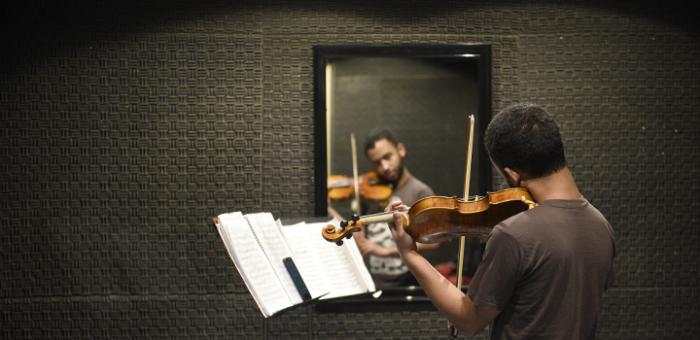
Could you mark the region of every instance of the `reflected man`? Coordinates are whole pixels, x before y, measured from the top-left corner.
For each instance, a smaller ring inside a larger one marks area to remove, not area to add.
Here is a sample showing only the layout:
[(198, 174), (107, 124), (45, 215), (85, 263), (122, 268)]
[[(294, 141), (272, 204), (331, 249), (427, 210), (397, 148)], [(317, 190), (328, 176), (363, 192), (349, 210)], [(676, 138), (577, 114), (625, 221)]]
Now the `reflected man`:
[[(407, 153), (405, 145), (397, 140), (395, 136), (387, 129), (376, 129), (371, 132), (366, 139), (364, 149), (367, 158), (373, 166), (379, 178), (392, 186), (393, 192), (388, 202), (379, 203), (363, 201), (365, 213), (370, 213), (383, 211), (386, 204), (397, 201), (410, 205), (421, 198), (434, 195), (433, 190), (427, 185), (412, 175), (404, 164), (404, 159)], [(400, 286), (417, 285), (417, 282), (401, 258), (386, 222), (366, 225), (366, 235), (361, 232), (355, 234), (358, 247), (365, 258), (370, 272), (378, 288)], [(418, 250), (424, 252), (439, 248), (439, 244), (418, 244)]]

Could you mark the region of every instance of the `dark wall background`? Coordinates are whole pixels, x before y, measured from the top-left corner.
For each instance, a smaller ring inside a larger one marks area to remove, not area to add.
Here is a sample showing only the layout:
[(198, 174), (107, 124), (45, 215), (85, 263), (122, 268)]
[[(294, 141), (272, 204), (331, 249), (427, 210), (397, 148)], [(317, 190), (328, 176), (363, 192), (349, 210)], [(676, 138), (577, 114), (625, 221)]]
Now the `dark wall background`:
[(320, 315), (313, 307), (303, 307), (264, 321), (226, 254), (209, 217), (228, 211), (269, 211), (278, 216), (310, 216), (313, 212), (313, 124), (312, 45), (323, 44), (459, 43), (478, 42), (493, 45), (493, 111), (524, 99), (544, 104), (561, 124), (570, 162), (584, 194), (609, 218), (616, 230), (619, 250), (617, 282), (607, 294), (598, 336), (604, 339), (690, 339), (698, 334), (700, 202), (693, 197), (699, 188), (697, 163), (700, 121), (700, 49), (693, 11), (668, 2), (564, 3), (536, 2), (523, 3), (402, 1), (246, 2), (79, 2), (47, 5), (26, 1), (3, 5), (0, 68), (0, 338), (384, 338), (429, 339), (445, 337), (445, 321), (434, 311)]

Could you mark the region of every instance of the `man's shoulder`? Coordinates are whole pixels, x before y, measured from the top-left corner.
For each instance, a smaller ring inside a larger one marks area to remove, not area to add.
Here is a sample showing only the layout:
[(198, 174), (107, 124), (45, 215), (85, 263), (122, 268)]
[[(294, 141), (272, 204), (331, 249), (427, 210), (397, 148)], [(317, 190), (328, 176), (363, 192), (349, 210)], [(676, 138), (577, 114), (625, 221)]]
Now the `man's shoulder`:
[(433, 190), (427, 185), (412, 175), (411, 178), (401, 187), (395, 190), (395, 195), (405, 203), (412, 205), (414, 203), (418, 200), (425, 197), (434, 195)]
[[(584, 199), (580, 200), (571, 200), (547, 201), (532, 209), (526, 210), (512, 216), (498, 223), (495, 228), (518, 239), (524, 238), (540, 238), (548, 234), (571, 234), (575, 229), (586, 228), (586, 232), (601, 232), (614, 237), (613, 230), (609, 223), (602, 214)], [(575, 226), (578, 228), (572, 228), (569, 226)]]
[(511, 216), (503, 220), (494, 227), (494, 231), (497, 231), (501, 233), (506, 234), (513, 238), (521, 241), (525, 238), (530, 238), (532, 233), (538, 228), (532, 228), (535, 226), (540, 225), (547, 220), (547, 215), (537, 210), (538, 208), (526, 210)]
[(411, 176), (404, 186), (412, 191), (419, 192), (429, 192), (428, 196), (429, 195), (434, 195), (432, 188), (431, 188), (426, 184), (415, 176)]
[(500, 222), (496, 227), (501, 230), (505, 232), (514, 229), (516, 230), (522, 227), (522, 225), (530, 224), (535, 220), (539, 218), (538, 214), (533, 214), (533, 209), (520, 212), (505, 219)]

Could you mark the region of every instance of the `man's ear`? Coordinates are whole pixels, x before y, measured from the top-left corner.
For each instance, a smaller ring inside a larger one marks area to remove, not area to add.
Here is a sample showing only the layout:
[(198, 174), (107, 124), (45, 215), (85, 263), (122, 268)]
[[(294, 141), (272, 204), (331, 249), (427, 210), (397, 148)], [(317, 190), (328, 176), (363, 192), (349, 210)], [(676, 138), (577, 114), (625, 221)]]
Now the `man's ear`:
[(508, 167), (504, 167), (506, 168), (503, 168), (503, 171), (510, 181), (510, 184), (514, 186), (520, 186), (520, 182), (522, 178), (521, 174), (516, 170), (512, 169)]
[(398, 152), (401, 157), (404, 158), (406, 155), (406, 149), (404, 144), (400, 142), (399, 141), (396, 146)]

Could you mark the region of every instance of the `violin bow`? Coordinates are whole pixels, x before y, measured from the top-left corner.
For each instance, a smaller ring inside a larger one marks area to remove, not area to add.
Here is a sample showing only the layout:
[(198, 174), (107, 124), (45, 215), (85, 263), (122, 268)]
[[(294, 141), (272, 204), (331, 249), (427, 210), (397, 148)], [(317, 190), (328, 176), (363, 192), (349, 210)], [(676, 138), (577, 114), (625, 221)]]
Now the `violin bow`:
[(350, 133), (351, 143), (352, 158), (353, 174), (353, 180), (355, 199), (355, 206), (352, 207), (356, 215), (359, 216), (361, 215), (360, 195), (359, 182), (358, 169), (357, 160), (356, 143), (356, 139), (354, 133)]
[[(473, 148), (474, 130), (475, 120), (474, 115), (468, 115), (468, 140), (466, 162), (465, 180), (463, 197), (465, 201), (469, 201), (469, 197), (471, 173)], [(457, 281), (456, 286), (460, 291), (462, 287), (462, 279), (465, 244), (465, 236), (460, 236), (460, 241), (457, 272)], [(450, 323), (449, 326), (450, 336), (457, 339), (458, 331), (455, 326)]]
[(332, 163), (331, 161), (332, 151), (331, 153), (332, 145), (332, 115), (332, 90), (333, 64), (328, 62), (325, 70), (326, 78), (325, 82), (326, 86), (325, 100), (326, 106), (326, 151), (326, 165), (327, 173), (326, 175), (328, 179), (331, 174), (331, 167)]

